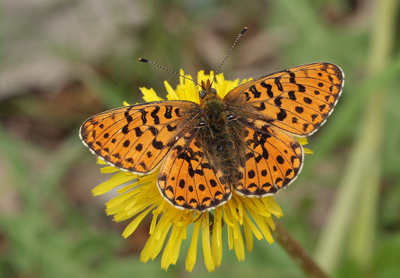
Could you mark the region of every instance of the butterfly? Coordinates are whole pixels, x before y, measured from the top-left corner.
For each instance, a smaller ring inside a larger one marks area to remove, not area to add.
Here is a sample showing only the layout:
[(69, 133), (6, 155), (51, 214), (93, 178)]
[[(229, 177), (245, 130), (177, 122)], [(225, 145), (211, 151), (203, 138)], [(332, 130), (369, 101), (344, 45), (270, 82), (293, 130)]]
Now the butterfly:
[(142, 175), (158, 171), (157, 185), (164, 198), (177, 208), (195, 210), (202, 212), (215, 208), (227, 202), (232, 195), (232, 189), (239, 195), (250, 197), (262, 197), (271, 195), (293, 182), (301, 171), (304, 161), (304, 149), (294, 137), (308, 137), (321, 127), (332, 112), (341, 94), (344, 83), (344, 72), (335, 64), (320, 62), (293, 67), (260, 77), (240, 85), (227, 93), (224, 98), (219, 97), (210, 80), (201, 83), (202, 89), (199, 94), (200, 104), (194, 102), (179, 100), (151, 102), (113, 109), (93, 116), (84, 122), (80, 130), (80, 136), (84, 144), (95, 154), (110, 164), (122, 170)]

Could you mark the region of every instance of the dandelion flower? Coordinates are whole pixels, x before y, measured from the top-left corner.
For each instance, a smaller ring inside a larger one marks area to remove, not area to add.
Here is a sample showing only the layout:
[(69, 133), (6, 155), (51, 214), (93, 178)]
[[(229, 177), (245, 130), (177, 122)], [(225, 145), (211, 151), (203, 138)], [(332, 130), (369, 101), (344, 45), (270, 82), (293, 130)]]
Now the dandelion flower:
[[(229, 199), (221, 201), (221, 205), (216, 205), (210, 209), (198, 210), (177, 205), (168, 198), (166, 189), (161, 192), (157, 180), (159, 175), (161, 162), (154, 170), (144, 175), (138, 171), (129, 171), (129, 167), (122, 167), (116, 154), (111, 163), (111, 158), (107, 159), (109, 150), (100, 142), (91, 142), (89, 137), (101, 136), (93, 134), (94, 127), (85, 127), (88, 132), (82, 132), (83, 142), (89, 146), (100, 145), (99, 150), (92, 146), (91, 151), (103, 158), (98, 162), (105, 165), (102, 169), (102, 173), (115, 173), (110, 179), (94, 188), (92, 193), (96, 196), (103, 194), (119, 186), (118, 195), (106, 204), (106, 211), (108, 215), (113, 215), (115, 221), (131, 220), (122, 235), (126, 238), (133, 233), (147, 215), (153, 215), (149, 232), (150, 236), (140, 256), (142, 262), (153, 260), (162, 252), (161, 267), (166, 270), (172, 264), (176, 264), (178, 258), (181, 251), (182, 240), (189, 240), (190, 244), (186, 258), (186, 270), (190, 272), (196, 264), (198, 243), (201, 237), (201, 244), (205, 265), (209, 272), (220, 266), (223, 254), (222, 241), (227, 240), (229, 249), (233, 249), (239, 261), (245, 260), (245, 248), (249, 253), (253, 247), (253, 238), (264, 239), (271, 244), (273, 240), (271, 233), (274, 229), (273, 215), (278, 218), (283, 215), (281, 209), (272, 196), (250, 198), (233, 190), (229, 193)], [(166, 82), (167, 100), (185, 100), (200, 103), (198, 85), (182, 77), (179, 84), (175, 90)], [(230, 91), (240, 85), (239, 80), (231, 81), (225, 80), (223, 74), (218, 74), (215, 79), (212, 71), (208, 76), (201, 70), (197, 78), (199, 84), (214, 80), (212, 86), (222, 99)], [(162, 100), (153, 89), (140, 88), (144, 96), (144, 100), (150, 102)], [(112, 135), (101, 130), (100, 120), (96, 119), (92, 125), (98, 127), (103, 137), (113, 143)], [(103, 119), (105, 125), (110, 124), (111, 113)], [(187, 232), (188, 225), (193, 225), (193, 232), (189, 236)], [(114, 148), (119, 148), (121, 144), (129, 145), (129, 140), (122, 141)], [(306, 139), (298, 139), (301, 145), (307, 144)], [(222, 234), (224, 223), (226, 227), (226, 234)], [(304, 154), (312, 152), (304, 148)], [(131, 117), (126, 111), (125, 118)], [(118, 123), (117, 115), (113, 122)], [(166, 111), (164, 117), (170, 115)], [(123, 134), (125, 126), (121, 126)], [(141, 113), (146, 118), (146, 112)], [(139, 128), (138, 133), (143, 132)], [(155, 115), (152, 120), (156, 121)], [(242, 84), (247, 81), (243, 79)]]

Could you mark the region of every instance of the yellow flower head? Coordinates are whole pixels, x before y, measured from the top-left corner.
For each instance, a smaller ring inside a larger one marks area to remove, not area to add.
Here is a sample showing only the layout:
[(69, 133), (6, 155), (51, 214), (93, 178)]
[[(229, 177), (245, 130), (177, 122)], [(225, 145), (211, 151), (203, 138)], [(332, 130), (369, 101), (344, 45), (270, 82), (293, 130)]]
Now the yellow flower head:
[[(157, 185), (158, 172), (141, 176), (127, 172), (123, 172), (112, 166), (106, 166), (101, 169), (103, 173), (115, 173), (110, 179), (94, 188), (92, 193), (96, 196), (103, 194), (119, 186), (124, 185), (118, 191), (119, 195), (108, 202), (106, 211), (108, 215), (114, 215), (115, 221), (133, 219), (123, 232), (125, 238), (132, 234), (146, 215), (152, 214), (152, 220), (149, 232), (150, 236), (141, 254), (140, 260), (145, 263), (150, 259), (154, 260), (162, 250), (161, 267), (166, 270), (171, 264), (175, 264), (178, 258), (182, 241), (187, 239), (187, 229), (188, 225), (194, 225), (191, 242), (186, 259), (186, 270), (191, 272), (197, 260), (197, 243), (201, 233), (202, 246), (206, 268), (211, 271), (220, 266), (222, 258), (222, 227), (225, 222), (227, 229), (226, 238), (228, 242), (229, 249), (234, 249), (239, 262), (245, 259), (245, 245), (248, 252), (253, 249), (253, 234), (258, 240), (265, 239), (270, 243), (274, 242), (270, 231), (274, 229), (272, 214), (279, 218), (283, 215), (279, 206), (271, 196), (260, 198), (250, 198), (239, 195), (232, 191), (232, 197), (224, 204), (211, 211), (206, 211), (202, 213), (193, 210), (179, 209), (173, 206), (161, 195)], [(175, 90), (165, 81), (165, 86), (168, 93), (166, 97), (170, 100), (187, 100), (199, 103), (199, 92), (196, 84), (181, 77), (180, 83)], [(231, 81), (225, 80), (223, 74), (218, 74), (213, 84), (220, 97), (224, 97), (228, 92), (239, 85), (239, 80)], [(152, 89), (140, 88), (144, 96), (145, 102), (161, 100)], [(206, 76), (201, 70), (197, 78), (198, 82), (209, 80), (213, 80), (213, 72)], [(307, 143), (306, 138), (298, 141), (303, 145)], [(98, 160), (102, 165), (107, 163)], [(305, 149), (306, 154), (312, 152)], [(184, 75), (183, 70), (180, 75)]]

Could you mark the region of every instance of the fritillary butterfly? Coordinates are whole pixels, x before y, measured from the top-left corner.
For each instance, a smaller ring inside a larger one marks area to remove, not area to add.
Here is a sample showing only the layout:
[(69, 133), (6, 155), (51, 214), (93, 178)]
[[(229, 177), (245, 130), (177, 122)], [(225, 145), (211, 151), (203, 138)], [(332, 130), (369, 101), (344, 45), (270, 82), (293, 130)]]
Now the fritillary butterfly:
[(83, 142), (92, 152), (110, 164), (122, 170), (138, 174), (148, 174), (159, 169), (157, 183), (161, 193), (172, 205), (182, 209), (197, 210), (201, 212), (220, 206), (229, 200), (232, 195), (232, 187), (238, 194), (249, 197), (261, 197), (273, 194), (294, 181), (302, 169), (304, 157), (303, 148), (293, 136), (304, 137), (311, 135), (324, 123), (333, 110), (342, 91), (344, 80), (344, 72), (334, 64), (320, 62), (293, 67), (260, 77), (243, 84), (230, 91), (223, 99), (218, 96), (210, 81), (202, 82), (203, 89), (200, 93), (200, 104), (189, 101), (158, 101), (118, 108), (98, 114), (85, 121), (80, 130), (80, 135)]

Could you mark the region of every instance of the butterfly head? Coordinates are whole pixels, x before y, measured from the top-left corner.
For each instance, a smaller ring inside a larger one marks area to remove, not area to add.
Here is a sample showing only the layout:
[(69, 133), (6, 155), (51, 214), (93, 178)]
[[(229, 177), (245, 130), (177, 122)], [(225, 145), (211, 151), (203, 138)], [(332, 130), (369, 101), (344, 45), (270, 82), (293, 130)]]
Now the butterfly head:
[(211, 80), (207, 80), (207, 82), (202, 81), (201, 84), (201, 86), (203, 90), (199, 92), (199, 96), (201, 101), (203, 101), (205, 100), (207, 96), (213, 96), (217, 95), (217, 91), (213, 88), (211, 87), (212, 85), (210, 81)]

